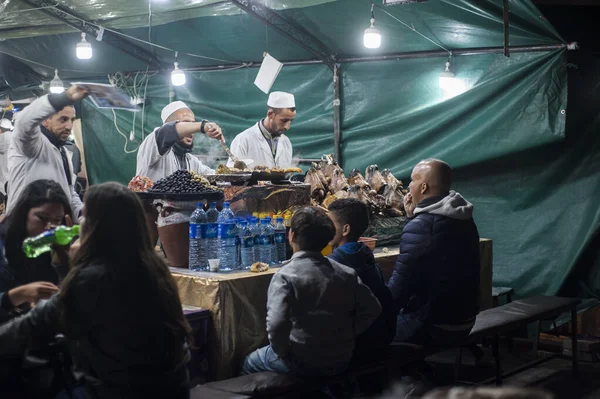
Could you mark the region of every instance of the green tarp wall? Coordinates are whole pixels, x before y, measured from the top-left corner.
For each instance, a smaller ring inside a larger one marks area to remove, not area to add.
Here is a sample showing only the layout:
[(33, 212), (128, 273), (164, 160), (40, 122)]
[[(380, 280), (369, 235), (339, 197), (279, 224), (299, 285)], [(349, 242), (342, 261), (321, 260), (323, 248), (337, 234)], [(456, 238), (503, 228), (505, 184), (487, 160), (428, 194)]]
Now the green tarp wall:
[[(579, 90), (571, 91), (567, 108), (567, 57), (564, 51), (511, 54), (510, 59), (498, 54), (453, 57), (452, 69), (469, 90), (452, 98), (444, 97), (436, 83), (446, 58), (410, 59), (380, 62), (342, 64), (342, 154), (345, 171), (376, 163), (406, 180), (413, 164), (424, 157), (438, 157), (449, 161), (456, 171), (455, 188), (475, 204), (475, 217), (481, 236), (494, 239), (494, 284), (514, 286), (518, 295), (555, 294), (567, 283), (577, 280), (585, 281), (591, 294), (600, 287), (599, 268), (592, 265), (598, 254), (589, 245), (598, 229), (600, 208), (600, 164), (597, 132), (600, 125), (597, 110), (598, 65), (592, 60), (582, 60), (582, 64), (595, 66), (584, 77), (571, 75)], [(168, 87), (168, 73), (153, 76), (148, 83), (143, 132), (139, 113), (133, 129), (132, 113), (98, 111), (86, 101), (81, 111), (89, 176), (92, 184), (113, 179), (125, 183), (135, 174), (135, 152), (131, 152), (159, 122), (160, 109), (172, 98), (187, 101), (199, 117), (219, 121), (229, 139), (264, 115), (266, 96), (252, 86), (257, 68), (243, 68), (232, 71), (187, 73), (188, 85), (174, 90)], [(310, 54), (229, 5), (185, 10), (184, 3), (174, 2), (174, 9), (159, 15), (161, 6), (156, 5), (158, 26), (152, 28), (152, 39), (167, 47), (232, 61), (258, 62), (264, 49), (279, 59), (310, 59)], [(274, 2), (269, 4), (313, 33), (338, 55), (372, 55), (381, 53), (436, 50), (435, 46), (376, 9), (377, 25), (383, 36), (382, 48), (374, 52), (363, 48), (360, 39), (368, 21), (370, 2), (361, 0)], [(34, 18), (13, 17), (13, 24), (0, 31), (0, 50), (59, 68), (65, 81), (127, 70), (145, 70), (146, 65), (94, 41), (94, 63), (76, 60), (71, 53), (79, 37), (60, 24)], [(500, 46), (503, 40), (501, 0), (432, 0), (422, 3), (389, 7), (388, 11), (451, 49)], [(299, 114), (290, 134), (297, 156), (310, 158), (333, 152), (332, 72), (323, 65), (285, 66), (273, 89), (295, 92)], [(529, 1), (511, 1), (510, 43), (514, 46), (563, 43), (561, 38)], [(78, 9), (93, 19), (142, 39), (148, 39), (143, 5), (132, 2), (113, 20), (82, 0)], [(182, 67), (220, 63), (179, 54)], [(207, 139), (198, 139), (195, 151), (224, 154)], [(586, 246), (590, 267), (571, 274)], [(155, 48), (156, 55), (167, 65), (173, 61), (173, 53)], [(51, 70), (31, 64), (34, 71), (50, 80)], [(137, 142), (124, 142), (132, 129)], [(124, 137), (116, 133), (114, 117)], [(16, 29), (20, 23), (28, 29)], [(53, 36), (35, 36), (52, 32)]]

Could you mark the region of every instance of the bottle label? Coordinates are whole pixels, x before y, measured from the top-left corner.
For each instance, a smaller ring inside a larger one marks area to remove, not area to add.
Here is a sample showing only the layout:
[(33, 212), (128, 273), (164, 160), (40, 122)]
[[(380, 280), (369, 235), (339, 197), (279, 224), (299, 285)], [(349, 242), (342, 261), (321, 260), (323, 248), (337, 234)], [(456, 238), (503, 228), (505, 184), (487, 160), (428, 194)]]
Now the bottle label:
[(216, 239), (218, 235), (218, 227), (217, 223), (208, 223), (205, 225), (206, 231), (205, 235), (206, 234), (205, 238), (208, 239)]
[(252, 248), (254, 245), (254, 238), (250, 236), (251, 237), (244, 237), (242, 243), (242, 247), (245, 248)]
[(261, 235), (260, 238), (260, 245), (270, 245), (274, 242), (272, 240), (272, 236), (268, 235)]
[(286, 242), (286, 234), (283, 232), (279, 233), (279, 232), (274, 234), (274, 240), (275, 244), (285, 244)]
[(253, 239), (254, 239), (254, 245), (256, 246), (260, 245), (260, 235), (255, 235)]
[(192, 239), (196, 239), (201, 237), (198, 237), (199, 231), (199, 225), (195, 223), (190, 223), (189, 228), (189, 238)]
[(198, 224), (197, 226), (196, 233), (196, 237), (203, 240), (207, 238), (207, 231), (208, 225), (205, 223), (201, 224)]
[(218, 238), (223, 239), (232, 239), (236, 238), (236, 225), (233, 223), (220, 223), (222, 224), (218, 224)]

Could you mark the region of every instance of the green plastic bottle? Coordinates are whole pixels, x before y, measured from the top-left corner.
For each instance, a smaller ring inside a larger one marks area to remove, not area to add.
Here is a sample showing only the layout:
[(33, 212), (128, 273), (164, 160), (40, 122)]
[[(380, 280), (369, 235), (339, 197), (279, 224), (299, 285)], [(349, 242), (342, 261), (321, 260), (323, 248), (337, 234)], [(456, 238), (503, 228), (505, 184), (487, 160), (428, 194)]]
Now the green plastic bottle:
[(27, 258), (35, 258), (46, 252), (51, 251), (51, 247), (53, 244), (62, 245), (68, 245), (73, 239), (73, 238), (79, 235), (80, 227), (78, 224), (71, 227), (60, 226), (52, 230), (47, 231), (35, 237), (31, 237), (24, 240), (23, 245), (23, 250)]

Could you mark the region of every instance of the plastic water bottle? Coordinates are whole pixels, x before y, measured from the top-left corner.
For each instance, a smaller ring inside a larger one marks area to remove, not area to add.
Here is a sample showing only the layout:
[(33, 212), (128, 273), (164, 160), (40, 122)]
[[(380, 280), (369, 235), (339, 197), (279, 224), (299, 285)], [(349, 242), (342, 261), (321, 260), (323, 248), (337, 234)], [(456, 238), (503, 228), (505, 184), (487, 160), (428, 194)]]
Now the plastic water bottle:
[(206, 213), (207, 217), (206, 236), (206, 259), (218, 259), (217, 248), (218, 227), (217, 222), (219, 215), (219, 213), (216, 207), (216, 203), (212, 202), (207, 212)]
[(236, 222), (236, 237), (235, 235), (236, 243), (236, 263), (237, 269), (241, 269), (242, 262), (241, 261), (241, 244), (240, 233), (242, 226), (242, 221), (245, 221), (245, 219), (241, 217), (237, 217), (235, 218)]
[(239, 232), (238, 236), (240, 240), (240, 248), (241, 268), (245, 270), (250, 269), (251, 265), (255, 262), (254, 245), (254, 240), (253, 233), (251, 228), (248, 224), (246, 220), (242, 220), (240, 224)]
[(203, 204), (198, 202), (195, 209), (190, 218), (189, 235), (189, 269), (194, 271), (201, 270), (208, 270), (208, 266), (206, 248), (206, 239), (207, 217), (206, 213), (203, 208)]
[(271, 218), (265, 218), (261, 220), (260, 233), (260, 245), (259, 249), (260, 257), (260, 261), (269, 264), (273, 264), (273, 254), (274, 250), (273, 237), (274, 231), (271, 225)]
[(217, 221), (218, 225), (218, 246), (217, 244), (218, 258), (220, 259), (219, 270), (225, 272), (232, 271), (237, 269), (236, 235), (236, 221), (232, 211), (231, 211), (229, 202), (224, 202), (222, 211), (220, 213)]
[(251, 231), (254, 239), (254, 256), (255, 262), (257, 262), (261, 260), (260, 255), (260, 228), (259, 221), (257, 217), (252, 217), (250, 220)]
[(286, 260), (287, 256), (286, 255), (286, 248), (287, 244), (286, 233), (286, 228), (283, 222), (283, 218), (278, 216), (274, 229), (274, 242), (276, 253), (276, 263), (280, 263)]

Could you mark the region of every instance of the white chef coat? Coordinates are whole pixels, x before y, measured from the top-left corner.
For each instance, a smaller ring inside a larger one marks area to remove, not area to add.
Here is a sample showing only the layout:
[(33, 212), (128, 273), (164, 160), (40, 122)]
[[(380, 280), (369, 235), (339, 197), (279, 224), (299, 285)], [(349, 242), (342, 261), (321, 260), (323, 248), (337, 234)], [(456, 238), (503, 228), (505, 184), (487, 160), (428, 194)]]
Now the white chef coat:
[[(260, 121), (253, 126), (236, 136), (232, 142), (230, 148), (232, 153), (241, 160), (246, 159), (251, 159), (254, 161), (251, 167), (261, 166), (285, 168), (292, 167), (292, 145), (288, 137), (283, 134), (278, 138), (278, 143), (274, 159), (272, 153), (271, 147), (269, 143), (262, 133), (259, 127)], [(230, 158), (227, 165), (233, 167), (233, 162)]]
[[(155, 182), (174, 173), (181, 168), (176, 156), (170, 147), (167, 152), (162, 155), (159, 152), (155, 134), (158, 129), (157, 127), (151, 134), (146, 137), (140, 146), (137, 155), (137, 162), (136, 175), (141, 176), (145, 176)], [(186, 154), (187, 170), (202, 174), (214, 174), (215, 171), (203, 164), (200, 160), (190, 153)]]
[(68, 166), (72, 184), (69, 185), (66, 175), (60, 150), (41, 132), (40, 125), (43, 121), (58, 111), (51, 104), (47, 95), (37, 99), (17, 114), (15, 126), (10, 142), (8, 153), (9, 186), (8, 190), (7, 215), (15, 205), (21, 193), (29, 183), (39, 179), (48, 179), (59, 183), (70, 202), (74, 217), (76, 223), (82, 210), (82, 203), (74, 188), (76, 177), (73, 173), (72, 158), (72, 153), (65, 149), (68, 161)]
[(9, 176), (8, 167), (8, 150), (10, 143), (10, 139), (12, 135), (12, 132), (8, 131), (0, 135), (0, 193), (6, 194), (5, 188), (5, 184), (8, 180)]

